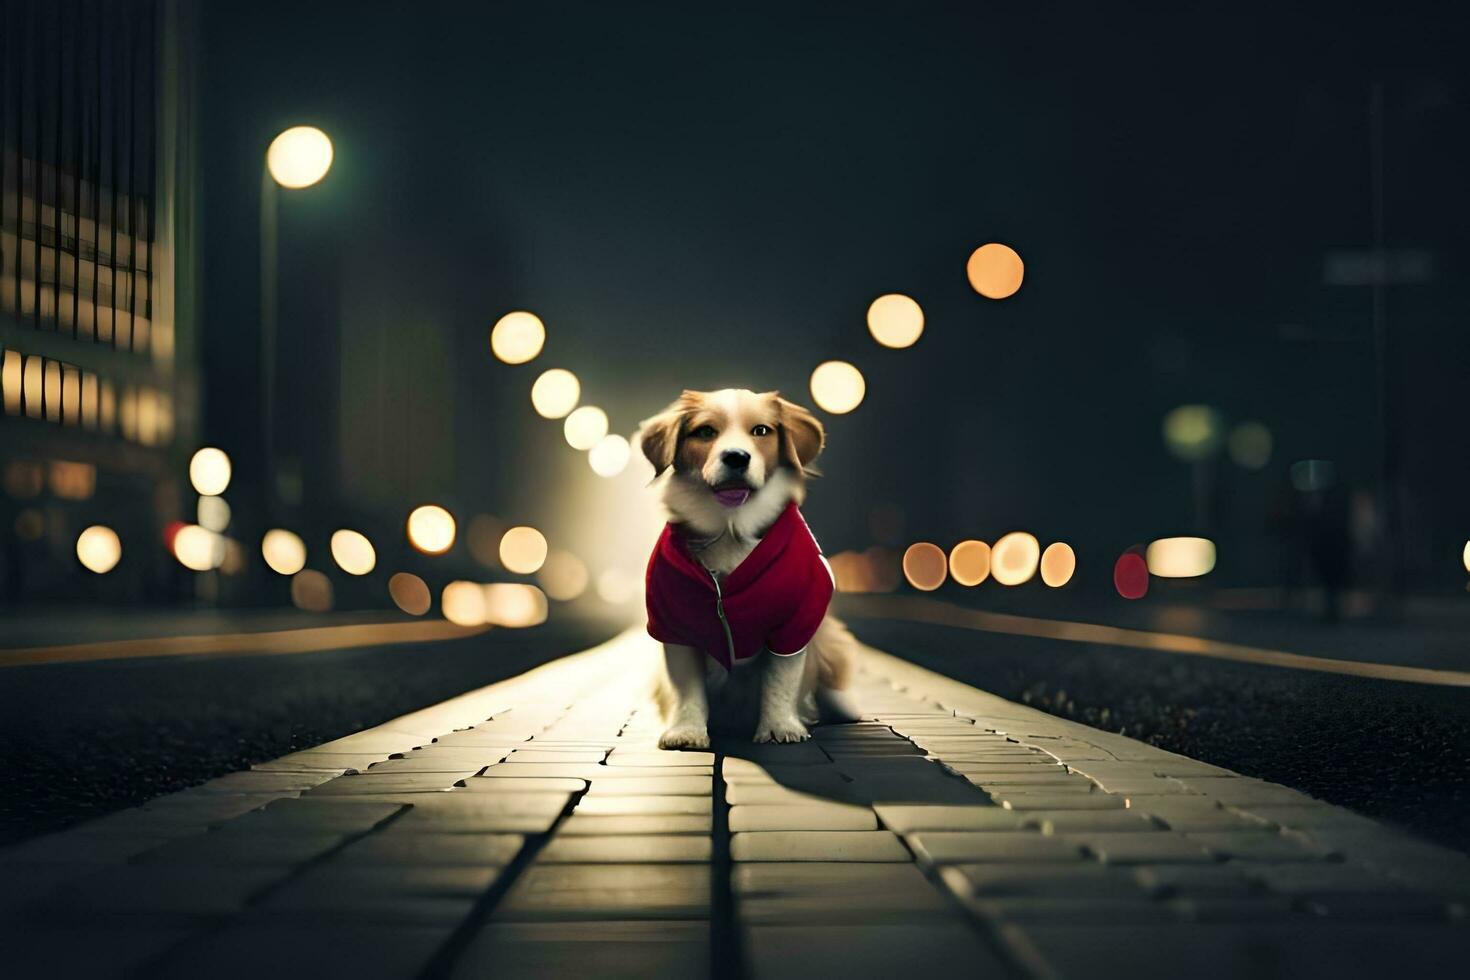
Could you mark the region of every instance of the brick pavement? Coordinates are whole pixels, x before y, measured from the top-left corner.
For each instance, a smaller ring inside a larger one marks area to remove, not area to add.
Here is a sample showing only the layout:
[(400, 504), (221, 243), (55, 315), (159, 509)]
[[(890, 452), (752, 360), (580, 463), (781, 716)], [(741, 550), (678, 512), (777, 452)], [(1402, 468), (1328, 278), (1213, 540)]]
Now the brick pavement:
[(1458, 972), (1469, 944), (1470, 859), (1300, 794), (1008, 702), (875, 651), (866, 652), (858, 680), (863, 723), (817, 730), (812, 742), (782, 747), (723, 742), (712, 752), (661, 752), (647, 690), (656, 651), (644, 637), (630, 633), (606, 645), (373, 728), (0, 853), (1, 952), (8, 976), (673, 977), (886, 977), (941, 970), (996, 977), (1174, 977), (1429, 976)]

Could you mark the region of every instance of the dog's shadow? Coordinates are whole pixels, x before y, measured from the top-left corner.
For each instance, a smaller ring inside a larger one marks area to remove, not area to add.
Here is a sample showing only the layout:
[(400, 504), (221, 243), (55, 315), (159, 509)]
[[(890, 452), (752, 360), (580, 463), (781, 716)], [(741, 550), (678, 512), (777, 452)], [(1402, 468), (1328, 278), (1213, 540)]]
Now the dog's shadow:
[(747, 737), (723, 734), (713, 736), (712, 749), (723, 757), (721, 770), (726, 802), (731, 805), (799, 805), (824, 802), (851, 804), (865, 807), (881, 804), (994, 806), (992, 797), (962, 776), (949, 770), (912, 740), (894, 729), (892, 722), (867, 717), (854, 723), (815, 725), (812, 738), (801, 743), (755, 744)]

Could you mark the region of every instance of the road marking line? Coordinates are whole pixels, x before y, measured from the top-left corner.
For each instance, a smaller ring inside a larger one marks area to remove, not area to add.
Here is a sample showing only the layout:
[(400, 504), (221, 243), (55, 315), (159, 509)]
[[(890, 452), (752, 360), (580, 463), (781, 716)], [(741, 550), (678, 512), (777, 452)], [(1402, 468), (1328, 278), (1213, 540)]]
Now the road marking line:
[(952, 604), (914, 597), (888, 596), (849, 596), (844, 599), (844, 611), (850, 610), (859, 618), (888, 618), (1014, 635), (1137, 648), (1245, 663), (1421, 684), (1470, 688), (1470, 672), (1333, 659), (1218, 641), (1181, 634), (1156, 632), (968, 609)]
[(463, 638), (485, 632), (490, 626), (464, 627), (442, 620), (344, 625), (248, 633), (233, 633), (118, 640), (0, 650), (0, 667), (6, 667), (115, 659), (213, 654), (277, 655)]

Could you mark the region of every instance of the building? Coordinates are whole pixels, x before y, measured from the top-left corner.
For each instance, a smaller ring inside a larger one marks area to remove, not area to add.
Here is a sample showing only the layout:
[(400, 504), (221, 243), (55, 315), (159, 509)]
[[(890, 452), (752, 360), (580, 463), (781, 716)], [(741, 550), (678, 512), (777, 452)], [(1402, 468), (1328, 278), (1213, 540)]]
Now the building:
[[(0, 478), (0, 600), (165, 598), (177, 594), (180, 580), (162, 542), (171, 521), (193, 519), (186, 470), (196, 433), (200, 392), (194, 313), (190, 103), (186, 9), (174, 0), (20, 0), (3, 5), (0, 110), (3, 156), (0, 168)], [(85, 569), (77, 554), (78, 534), (95, 523), (117, 532), (122, 560), (101, 576)]]

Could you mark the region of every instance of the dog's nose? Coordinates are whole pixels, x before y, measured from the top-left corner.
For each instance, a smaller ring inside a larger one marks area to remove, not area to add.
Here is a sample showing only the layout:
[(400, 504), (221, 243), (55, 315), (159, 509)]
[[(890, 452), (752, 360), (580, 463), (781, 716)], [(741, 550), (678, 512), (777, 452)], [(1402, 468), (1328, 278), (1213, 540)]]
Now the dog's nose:
[(721, 458), (724, 465), (731, 470), (743, 472), (747, 469), (751, 458), (747, 451), (731, 449), (723, 452)]

